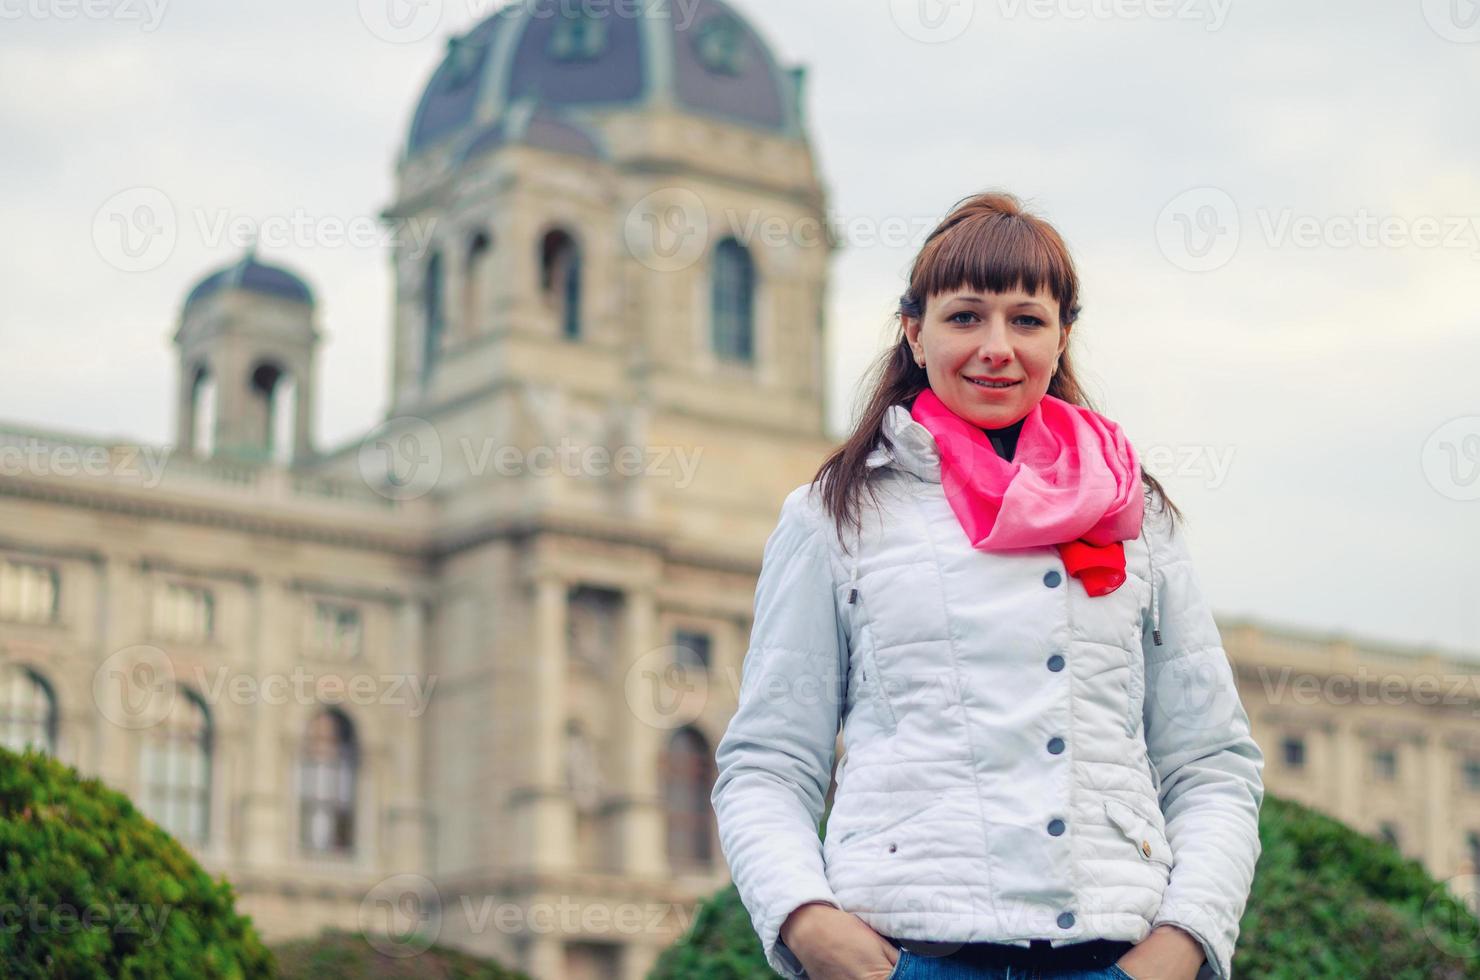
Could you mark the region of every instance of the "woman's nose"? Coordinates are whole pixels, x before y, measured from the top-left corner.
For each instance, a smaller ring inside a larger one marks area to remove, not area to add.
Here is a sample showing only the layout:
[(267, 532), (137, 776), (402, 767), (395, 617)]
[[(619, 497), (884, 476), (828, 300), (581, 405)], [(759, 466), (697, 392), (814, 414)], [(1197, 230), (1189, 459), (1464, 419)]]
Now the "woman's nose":
[(981, 359), (994, 362), (1011, 358), (1012, 348), (1008, 341), (1005, 328), (994, 324), (987, 328), (979, 346), (978, 354)]

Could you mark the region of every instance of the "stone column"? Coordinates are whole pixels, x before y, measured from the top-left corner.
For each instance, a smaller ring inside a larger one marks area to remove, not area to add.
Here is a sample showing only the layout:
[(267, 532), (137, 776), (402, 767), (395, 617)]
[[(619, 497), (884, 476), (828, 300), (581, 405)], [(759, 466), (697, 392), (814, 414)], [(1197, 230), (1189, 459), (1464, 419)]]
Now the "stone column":
[(1451, 836), (1455, 823), (1452, 814), (1451, 782), (1453, 758), (1438, 732), (1423, 737), (1420, 743), (1424, 768), (1421, 796), (1425, 803), (1421, 809), (1423, 825), (1423, 839), (1422, 860), (1432, 875), (1440, 880), (1456, 873), (1451, 858)]
[(564, 767), (565, 727), (567, 716), (567, 582), (555, 576), (541, 575), (532, 585), (533, 608), (527, 696), (530, 727), (509, 749), (527, 758), (524, 783), (511, 795), (511, 806), (523, 847), (517, 849), (532, 870), (567, 870), (574, 867), (575, 817), (573, 802), (565, 788)]
[[(283, 731), (284, 720), (293, 713), (261, 696), (254, 703), (237, 709), (242, 717), (251, 719), (246, 753), (248, 770), (235, 857), (259, 868), (285, 861), (292, 850), (286, 837), (288, 825), (286, 807), (297, 802), (291, 797), (284, 799), (283, 790), (286, 781), (297, 777), (292, 757), (284, 751), (284, 737), (297, 734)], [(263, 577), (253, 595), (256, 604), (250, 653), (257, 682), (260, 686), (268, 675), (286, 673), (285, 667), (296, 657), (299, 636), (292, 627), (291, 599), (281, 579)]]
[[(394, 707), (396, 734), (391, 743), (387, 770), (392, 778), (381, 785), (385, 830), (381, 851), (387, 867), (392, 873), (425, 868), (431, 812), (426, 802), (430, 798), (429, 769), (423, 763), (425, 745), (430, 732), (430, 707), (421, 700), (432, 701), (437, 695), (425, 650), (426, 622), (425, 608), (419, 596), (404, 597), (395, 608), (389, 671), (406, 680), (400, 692), (406, 703)], [(417, 708), (423, 711), (417, 718), (410, 715)]]
[(614, 747), (618, 754), (619, 804), (613, 815), (618, 820), (617, 837), (621, 849), (619, 865), (625, 874), (659, 876), (667, 873), (662, 790), (658, 770), (661, 747), (671, 729), (662, 727), (664, 716), (650, 698), (667, 696), (666, 692), (655, 692), (651, 684), (631, 674), (658, 669), (651, 654), (665, 645), (657, 635), (656, 599), (652, 590), (644, 588), (630, 590), (626, 596), (621, 652), (613, 682), (615, 737)]

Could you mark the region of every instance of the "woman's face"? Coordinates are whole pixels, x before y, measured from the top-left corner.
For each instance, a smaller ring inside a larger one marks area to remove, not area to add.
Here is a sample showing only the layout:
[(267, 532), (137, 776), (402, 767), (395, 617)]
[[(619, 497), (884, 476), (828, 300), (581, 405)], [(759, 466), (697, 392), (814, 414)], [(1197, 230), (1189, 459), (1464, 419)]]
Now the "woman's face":
[[(1034, 296), (1018, 288), (1004, 293), (977, 293), (967, 289), (928, 297), (923, 318), (903, 317), (904, 332), (918, 362), (923, 360), (931, 389), (951, 411), (981, 428), (1003, 428), (1025, 417), (1044, 395), (1068, 340), (1069, 328), (1060, 326), (1057, 302), (1044, 287)], [(1013, 382), (1008, 387), (994, 388), (978, 383), (989, 379)]]

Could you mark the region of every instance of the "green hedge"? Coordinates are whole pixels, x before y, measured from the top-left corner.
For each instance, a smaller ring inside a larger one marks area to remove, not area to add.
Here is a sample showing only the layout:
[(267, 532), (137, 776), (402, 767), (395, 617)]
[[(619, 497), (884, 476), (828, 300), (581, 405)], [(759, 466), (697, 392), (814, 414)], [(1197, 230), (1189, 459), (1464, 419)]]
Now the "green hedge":
[[(1369, 977), (1387, 980), (1480, 980), (1480, 922), (1415, 860), (1406, 859), (1390, 846), (1307, 807), (1267, 794), (1261, 812), (1262, 851), (1233, 963), (1235, 977), (1262, 980), (1349, 980)], [(689, 933), (662, 954), (648, 980), (684, 980), (698, 976), (718, 980), (762, 980), (776, 976), (765, 961), (747, 915), (732, 884), (701, 904)]]
[(385, 955), (375, 949), (359, 933), (327, 929), (316, 937), (289, 941), (274, 946), (281, 980), (530, 980), (525, 974), (508, 969), (495, 962), (435, 944), (415, 955), (402, 957)]
[(18, 755), (0, 747), (0, 975), (10, 980), (64, 977), (73, 980), (155, 980), (159, 978), (247, 980), (274, 976), (273, 959), (246, 917), (235, 912), (233, 890), (224, 878), (212, 879), (177, 841), (138, 812), (127, 797), (35, 750)]

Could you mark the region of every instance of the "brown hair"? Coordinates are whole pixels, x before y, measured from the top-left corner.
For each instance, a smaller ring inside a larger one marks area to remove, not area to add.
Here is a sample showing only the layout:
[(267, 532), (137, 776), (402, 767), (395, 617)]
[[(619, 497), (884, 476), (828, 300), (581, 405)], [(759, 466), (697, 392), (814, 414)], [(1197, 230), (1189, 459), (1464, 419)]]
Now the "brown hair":
[[(860, 529), (859, 498), (865, 486), (874, 497), (864, 460), (882, 437), (884, 415), (893, 404), (908, 404), (929, 385), (925, 368), (917, 364), (903, 328), (903, 316), (923, 318), (929, 297), (967, 287), (977, 291), (1004, 292), (1018, 287), (1033, 295), (1044, 285), (1059, 304), (1060, 322), (1067, 329), (1080, 316), (1079, 283), (1068, 249), (1059, 234), (1047, 221), (1026, 211), (1016, 197), (1006, 192), (987, 192), (962, 199), (932, 232), (912, 264), (908, 285), (895, 316), (900, 318), (896, 342), (875, 360), (859, 390), (870, 393), (860, 419), (852, 434), (824, 462), (811, 482), (820, 484), (825, 505), (841, 534), (844, 523)], [(1072, 334), (1046, 392), (1067, 402), (1095, 410), (1074, 374)], [(1141, 466), (1141, 476), (1148, 502), (1157, 496), (1171, 511), (1174, 523), (1183, 516), (1156, 479)]]

